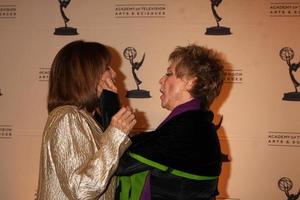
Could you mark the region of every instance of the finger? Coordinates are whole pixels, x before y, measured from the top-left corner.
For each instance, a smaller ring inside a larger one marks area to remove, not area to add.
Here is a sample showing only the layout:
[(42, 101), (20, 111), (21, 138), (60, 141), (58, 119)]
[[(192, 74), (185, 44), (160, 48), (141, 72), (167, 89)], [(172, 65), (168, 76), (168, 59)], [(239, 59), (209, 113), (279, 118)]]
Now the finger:
[(128, 106), (127, 107), (126, 106), (127, 110), (132, 111), (130, 112), (135, 113), (136, 110)]
[(130, 127), (132, 122), (136, 121), (136, 119), (135, 115), (131, 113), (125, 120), (126, 123), (128, 127)]
[(99, 90), (108, 89), (108, 85), (107, 84), (104, 80), (100, 80), (99, 85), (98, 83), (98, 88)]
[(128, 110), (124, 107), (123, 107), (112, 117), (116, 120), (120, 119), (120, 117)]
[(136, 120), (135, 118), (134, 120), (132, 120), (129, 124), (128, 128), (128, 132), (130, 132), (133, 128), (137, 121)]
[(130, 116), (135, 114), (131, 113), (133, 112), (127, 109), (123, 114), (121, 117), (122, 120), (126, 120), (126, 122), (129, 116), (130, 118)]
[(135, 110), (128, 106), (126, 108), (128, 112), (129, 113), (135, 115)]
[(126, 120), (128, 122), (130, 122), (135, 119), (135, 115), (133, 114), (131, 114), (131, 116), (130, 114)]
[(117, 90), (117, 88), (114, 82), (111, 78), (106, 78), (104, 81), (106, 86), (108, 87), (108, 90), (115, 91)]
[(113, 81), (115, 81), (116, 76), (116, 72), (114, 71), (112, 67), (109, 67), (110, 73), (111, 76)]

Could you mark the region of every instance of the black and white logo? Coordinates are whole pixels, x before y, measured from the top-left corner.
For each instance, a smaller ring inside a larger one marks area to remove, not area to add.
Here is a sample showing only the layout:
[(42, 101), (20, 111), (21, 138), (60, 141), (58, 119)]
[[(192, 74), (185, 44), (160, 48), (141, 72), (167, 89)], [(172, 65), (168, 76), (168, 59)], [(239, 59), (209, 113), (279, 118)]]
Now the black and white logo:
[(269, 16), (274, 18), (291, 17), (300, 17), (300, 2), (292, 1), (282, 1), (277, 0), (270, 3), (269, 10)]
[(12, 133), (13, 127), (10, 125), (0, 125), (0, 140), (1, 138), (3, 139), (7, 139), (12, 138)]
[(116, 4), (115, 7), (114, 14), (115, 12), (115, 18), (131, 19), (136, 18), (166, 18), (167, 8), (165, 4), (156, 3), (152, 3), (150, 0), (151, 3), (146, 3), (142, 4), (138, 3), (133, 3), (133, 2), (129, 4), (125, 3), (120, 4)]
[(300, 193), (300, 189), (299, 189), (297, 194), (290, 194), (290, 192), (289, 192), (292, 188), (293, 187), (293, 183), (290, 179), (286, 177), (283, 177), (279, 179), (278, 184), (279, 189), (284, 192), (287, 198), (287, 200), (297, 200), (299, 197)]
[(267, 141), (268, 139), (268, 146), (272, 146), (274, 147), (276, 146), (281, 147), (285, 146), (286, 147), (300, 147), (300, 133), (298, 132), (285, 132), (273, 131), (269, 131)]
[(225, 78), (224, 82), (227, 83), (233, 83), (242, 84), (243, 82), (243, 70), (241, 69), (227, 69), (223, 70), (225, 71)]
[(293, 92), (284, 93), (283, 100), (290, 101), (300, 101), (300, 93), (298, 92), (298, 88), (300, 85), (299, 81), (297, 79), (295, 74), (296, 74), (298, 69), (300, 66), (300, 62), (296, 63), (292, 63), (291, 61), (294, 57), (294, 52), (292, 48), (288, 47), (285, 47), (281, 49), (279, 54), (282, 60), (286, 61), (286, 62), (288, 66), (290, 78), (293, 84), (295, 91)]
[(0, 5), (0, 19), (4, 19), (5, 18), (7, 19), (16, 18), (17, 11), (16, 10), (16, 5)]
[(217, 13), (216, 8), (217, 7), (221, 4), (222, 0), (210, 0), (211, 2), (211, 10), (217, 24), (217, 26), (215, 26), (207, 28), (205, 34), (208, 35), (230, 35), (231, 33), (230, 29), (229, 27), (221, 26), (219, 24), (222, 19), (222, 17)]
[(66, 15), (64, 11), (67, 7), (71, 1), (72, 0), (58, 0), (60, 4), (60, 10), (62, 17), (64, 21), (65, 26), (63, 27), (55, 28), (55, 30), (54, 34), (57, 35), (77, 35), (77, 29), (72, 27), (68, 27), (67, 24), (70, 20)]
[(133, 77), (137, 87), (137, 89), (133, 90), (127, 91), (126, 97), (131, 98), (150, 98), (150, 92), (145, 90), (140, 89), (140, 85), (142, 82), (138, 77), (136, 73), (136, 71), (140, 69), (144, 61), (145, 57), (145, 52), (140, 62), (135, 62), (134, 59), (136, 58), (137, 54), (137, 52), (135, 48), (131, 47), (127, 47), (123, 52), (123, 56), (126, 57), (124, 58), (130, 61), (132, 74)]
[(39, 69), (38, 80), (41, 81), (49, 81), (50, 69), (51, 68), (41, 68)]

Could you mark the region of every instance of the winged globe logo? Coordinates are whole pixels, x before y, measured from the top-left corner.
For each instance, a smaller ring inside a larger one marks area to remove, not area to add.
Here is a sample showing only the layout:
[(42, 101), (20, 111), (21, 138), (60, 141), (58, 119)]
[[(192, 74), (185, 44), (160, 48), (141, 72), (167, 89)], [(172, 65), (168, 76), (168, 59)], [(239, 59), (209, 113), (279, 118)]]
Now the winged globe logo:
[(58, 1), (60, 5), (60, 12), (62, 17), (64, 21), (64, 27), (55, 28), (54, 36), (55, 35), (78, 35), (77, 29), (72, 27), (70, 27), (66, 24), (71, 20), (66, 16), (64, 9), (66, 9), (70, 3), (72, 1), (70, 0), (58, 0)]
[(144, 53), (142, 58), (141, 61), (137, 62), (133, 60), (137, 57), (137, 52), (135, 48), (131, 47), (127, 47), (123, 52), (123, 56), (129, 61), (131, 65), (131, 69), (132, 75), (134, 79), (137, 89), (133, 90), (127, 91), (126, 97), (131, 98), (151, 98), (150, 93), (149, 91), (140, 89), (140, 85), (142, 84), (142, 80), (137, 76), (136, 71), (138, 71), (142, 66), (145, 59), (145, 53)]
[(290, 78), (293, 84), (295, 91), (293, 92), (284, 93), (283, 100), (290, 101), (300, 101), (300, 93), (298, 92), (298, 88), (300, 85), (299, 81), (297, 80), (296, 75), (297, 71), (300, 66), (300, 62), (296, 63), (292, 63), (291, 61), (294, 57), (294, 52), (292, 48), (288, 47), (285, 47), (281, 49), (279, 53), (281, 59), (283, 60), (287, 63), (289, 71)]

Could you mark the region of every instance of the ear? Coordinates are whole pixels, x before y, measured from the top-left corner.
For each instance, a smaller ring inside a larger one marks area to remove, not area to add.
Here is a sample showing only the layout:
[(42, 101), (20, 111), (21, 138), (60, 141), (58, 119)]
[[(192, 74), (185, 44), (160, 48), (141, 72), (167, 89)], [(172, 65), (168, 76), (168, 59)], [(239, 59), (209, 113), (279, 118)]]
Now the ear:
[(195, 83), (195, 82), (197, 79), (197, 77), (191, 77), (193, 78), (188, 77), (187, 79), (186, 77), (186, 81), (185, 79), (186, 83), (185, 87), (187, 91), (190, 91), (193, 87)]

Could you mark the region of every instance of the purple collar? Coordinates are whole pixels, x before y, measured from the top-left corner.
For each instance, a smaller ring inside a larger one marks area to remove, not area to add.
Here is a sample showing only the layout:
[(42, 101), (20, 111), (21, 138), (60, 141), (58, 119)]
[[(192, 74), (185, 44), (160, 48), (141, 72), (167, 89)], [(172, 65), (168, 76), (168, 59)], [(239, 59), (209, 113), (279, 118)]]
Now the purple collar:
[(191, 110), (199, 110), (200, 108), (200, 100), (198, 99), (193, 99), (185, 103), (181, 104), (174, 108), (170, 114), (168, 116), (157, 128), (157, 129), (159, 128), (164, 124), (176, 116), (184, 112)]

